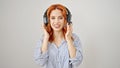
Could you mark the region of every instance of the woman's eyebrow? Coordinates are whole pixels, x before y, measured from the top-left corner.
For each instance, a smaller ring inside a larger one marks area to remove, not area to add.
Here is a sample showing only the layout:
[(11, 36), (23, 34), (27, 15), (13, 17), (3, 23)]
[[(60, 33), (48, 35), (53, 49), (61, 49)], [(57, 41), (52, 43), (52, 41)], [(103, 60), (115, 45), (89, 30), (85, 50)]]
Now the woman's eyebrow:
[[(59, 17), (63, 17), (61, 14), (60, 16), (56, 16)], [(57, 17), (53, 15), (54, 16), (49, 16), (52, 17)]]

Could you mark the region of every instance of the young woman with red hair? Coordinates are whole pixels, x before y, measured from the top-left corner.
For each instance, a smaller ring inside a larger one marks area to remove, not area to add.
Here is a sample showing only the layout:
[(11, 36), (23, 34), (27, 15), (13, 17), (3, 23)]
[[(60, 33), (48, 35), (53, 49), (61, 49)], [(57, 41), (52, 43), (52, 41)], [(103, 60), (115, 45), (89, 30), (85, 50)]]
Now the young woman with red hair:
[(72, 33), (72, 27), (71, 23), (73, 22), (70, 21), (71, 17), (70, 11), (64, 6), (60, 4), (54, 4), (50, 6), (46, 11), (44, 15), (45, 20), (43, 26), (44, 34), (38, 42), (36, 47), (34, 56), (36, 63), (37, 63), (46, 68), (74, 68), (78, 66), (81, 62), (83, 58), (82, 54), (81, 43), (79, 38), (76, 34)]

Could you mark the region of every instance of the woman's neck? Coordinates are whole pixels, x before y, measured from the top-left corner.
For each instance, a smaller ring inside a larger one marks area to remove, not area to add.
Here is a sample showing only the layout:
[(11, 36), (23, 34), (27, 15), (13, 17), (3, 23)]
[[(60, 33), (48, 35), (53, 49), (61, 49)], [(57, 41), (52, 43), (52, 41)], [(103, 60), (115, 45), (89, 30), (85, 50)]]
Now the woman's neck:
[(63, 32), (61, 31), (55, 31), (54, 34), (54, 38), (57, 39), (63, 39), (64, 37)]
[(55, 46), (59, 47), (61, 43), (64, 38), (64, 35), (62, 31), (58, 31), (60, 32), (54, 32), (54, 41), (53, 42), (57, 45)]

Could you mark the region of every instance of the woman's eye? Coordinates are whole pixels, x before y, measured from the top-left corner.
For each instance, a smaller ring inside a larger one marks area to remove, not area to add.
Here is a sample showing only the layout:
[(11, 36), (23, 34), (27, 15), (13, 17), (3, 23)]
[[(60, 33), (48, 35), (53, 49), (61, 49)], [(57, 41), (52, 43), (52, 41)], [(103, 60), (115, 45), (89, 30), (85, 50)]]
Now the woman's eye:
[(59, 19), (63, 19), (63, 17), (59, 17)]
[(55, 19), (55, 17), (51, 17), (51, 19)]

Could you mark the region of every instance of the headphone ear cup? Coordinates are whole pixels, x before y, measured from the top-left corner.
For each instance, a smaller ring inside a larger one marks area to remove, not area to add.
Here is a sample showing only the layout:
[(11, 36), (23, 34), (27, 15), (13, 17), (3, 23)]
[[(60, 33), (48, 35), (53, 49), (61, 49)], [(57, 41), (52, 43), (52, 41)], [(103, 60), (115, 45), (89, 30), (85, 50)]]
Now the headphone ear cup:
[(44, 16), (43, 19), (44, 24), (47, 26), (48, 22), (48, 20), (46, 16)]
[(68, 24), (69, 24), (73, 23), (71, 21), (71, 15), (72, 17), (71, 13), (67, 7), (66, 9), (67, 10), (67, 14), (66, 17), (67, 15), (67, 20)]
[(69, 13), (67, 16), (67, 21), (69, 24), (72, 23), (71, 20), (71, 15)]
[(43, 16), (43, 21), (46, 26), (47, 26), (48, 22), (47, 14), (47, 10), (46, 10)]

